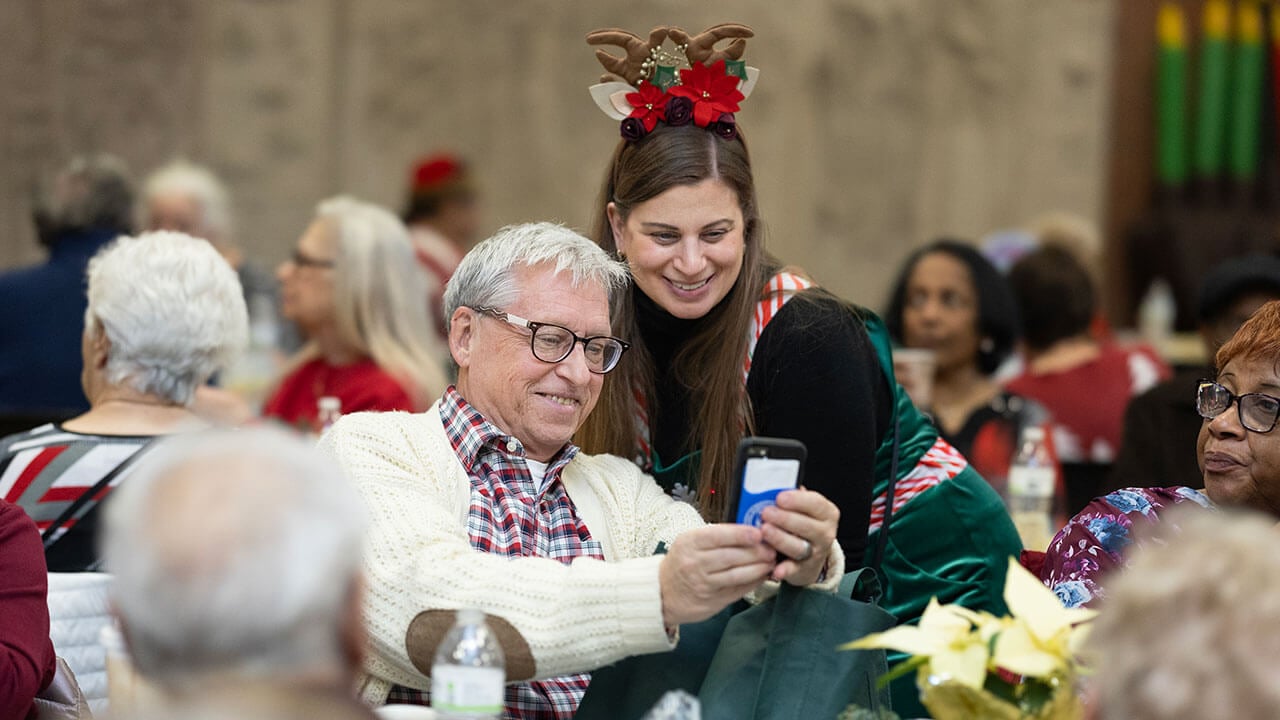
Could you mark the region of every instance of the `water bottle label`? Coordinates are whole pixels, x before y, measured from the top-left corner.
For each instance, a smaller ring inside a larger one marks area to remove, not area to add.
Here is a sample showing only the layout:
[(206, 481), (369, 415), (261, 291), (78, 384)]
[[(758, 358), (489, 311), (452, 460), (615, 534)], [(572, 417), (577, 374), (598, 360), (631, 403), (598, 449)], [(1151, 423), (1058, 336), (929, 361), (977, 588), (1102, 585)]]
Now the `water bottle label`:
[(471, 716), (484, 717), (500, 715), (503, 710), (504, 688), (504, 671), (499, 668), (473, 667), (450, 665), (436, 665), (432, 670), (431, 701), (434, 708), (443, 713), (463, 717)]
[(1022, 467), (1014, 466), (1010, 471), (1008, 482), (1008, 490), (1011, 497), (1050, 497), (1054, 494), (1055, 474), (1052, 467)]

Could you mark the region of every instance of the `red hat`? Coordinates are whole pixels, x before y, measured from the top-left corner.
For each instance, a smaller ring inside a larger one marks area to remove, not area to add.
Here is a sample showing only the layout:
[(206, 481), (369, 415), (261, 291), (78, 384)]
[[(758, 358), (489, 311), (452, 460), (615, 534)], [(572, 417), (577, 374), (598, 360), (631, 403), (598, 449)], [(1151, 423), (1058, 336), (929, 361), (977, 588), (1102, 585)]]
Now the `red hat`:
[(422, 158), (414, 168), (412, 176), (412, 192), (417, 193), (429, 193), (441, 190), (452, 184), (463, 182), (465, 178), (465, 167), (459, 159), (448, 153), (440, 153)]

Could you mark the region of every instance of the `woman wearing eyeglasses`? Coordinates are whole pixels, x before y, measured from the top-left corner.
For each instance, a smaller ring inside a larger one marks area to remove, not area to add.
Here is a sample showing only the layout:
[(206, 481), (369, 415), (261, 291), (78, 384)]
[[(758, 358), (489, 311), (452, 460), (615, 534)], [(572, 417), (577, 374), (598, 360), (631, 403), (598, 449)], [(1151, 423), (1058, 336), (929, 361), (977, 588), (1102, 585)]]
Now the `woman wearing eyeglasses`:
[(263, 414), (307, 431), (318, 431), (318, 398), (330, 396), (339, 398), (341, 412), (407, 410), (422, 410), (442, 391), (447, 381), (441, 363), (444, 352), (432, 333), (423, 303), (424, 283), (404, 224), (386, 209), (347, 197), (338, 197), (319, 203), (314, 219), (299, 240), (291, 257), (276, 270), (281, 284), (282, 314), (299, 326), (308, 342), (263, 408)]
[(1043, 559), (1040, 576), (1068, 607), (1093, 605), (1106, 594), (1098, 578), (1124, 565), (1129, 546), (1144, 537), (1144, 526), (1157, 522), (1164, 511), (1176, 505), (1253, 509), (1280, 518), (1280, 433), (1275, 432), (1280, 403), (1280, 300), (1264, 304), (1217, 353), (1214, 363), (1219, 369), (1216, 379), (1199, 382), (1195, 406), (1203, 419), (1195, 450), (1205, 487), (1126, 488), (1095, 499), (1055, 537)]

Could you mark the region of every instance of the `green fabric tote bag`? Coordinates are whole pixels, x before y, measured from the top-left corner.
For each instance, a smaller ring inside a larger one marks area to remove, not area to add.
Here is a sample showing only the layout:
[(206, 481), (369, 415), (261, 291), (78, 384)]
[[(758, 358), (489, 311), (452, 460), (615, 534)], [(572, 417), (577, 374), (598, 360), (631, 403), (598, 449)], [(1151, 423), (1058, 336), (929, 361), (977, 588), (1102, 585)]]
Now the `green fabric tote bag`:
[(835, 718), (852, 702), (869, 709), (890, 708), (888, 688), (876, 688), (876, 680), (888, 670), (885, 653), (837, 650), (844, 638), (859, 638), (869, 633), (884, 631), (896, 624), (896, 619), (876, 604), (880, 590), (877, 576), (872, 568), (863, 568), (845, 575), (838, 594), (783, 585), (775, 597), (733, 616), (728, 623), (699, 692), (703, 720), (805, 720)]
[(682, 626), (679, 646), (670, 652), (631, 657), (596, 671), (575, 720), (632, 720), (643, 717), (667, 691), (682, 689), (700, 697), (702, 720), (806, 720), (836, 717), (850, 702), (869, 708), (889, 707), (888, 690), (876, 688), (876, 680), (888, 670), (884, 650), (838, 651), (837, 645), (893, 626), (897, 620), (876, 605), (880, 591), (878, 579), (869, 567), (846, 574), (837, 594), (783, 585), (775, 596), (753, 607), (740, 601), (707, 621)]

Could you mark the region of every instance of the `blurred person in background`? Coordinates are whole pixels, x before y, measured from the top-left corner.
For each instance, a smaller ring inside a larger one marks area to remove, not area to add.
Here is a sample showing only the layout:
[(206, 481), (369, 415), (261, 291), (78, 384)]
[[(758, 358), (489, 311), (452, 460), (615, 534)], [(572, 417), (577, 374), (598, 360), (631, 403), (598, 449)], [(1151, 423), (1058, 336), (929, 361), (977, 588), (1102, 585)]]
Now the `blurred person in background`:
[(1074, 253), (1057, 245), (1043, 245), (1018, 260), (1009, 273), (1009, 281), (1019, 306), (1024, 367), (1022, 374), (1005, 383), (1009, 391), (1038, 401), (1051, 415), (1051, 441), (1064, 470), (1069, 514), (1074, 513), (1095, 496), (1120, 448), (1122, 420), (1129, 399), (1170, 376), (1170, 368), (1147, 345), (1125, 345), (1098, 339), (1091, 326), (1096, 314), (1095, 288), (1089, 273)]
[(1094, 720), (1198, 720), (1204, 718), (1231, 718), (1239, 720), (1268, 720), (1280, 716), (1280, 638), (1270, 630), (1280, 624), (1280, 606), (1274, 591), (1280, 584), (1280, 543), (1274, 515), (1235, 512), (1183, 514), (1174, 520), (1181, 532), (1163, 534), (1159, 542), (1145, 542), (1123, 574), (1116, 578), (1085, 643), (1094, 672), (1084, 681), (1091, 707), (1086, 716)]
[(89, 404), (80, 387), (80, 339), (85, 308), (84, 272), (90, 258), (109, 241), (129, 231), (134, 195), (125, 165), (109, 155), (85, 155), (75, 158), (59, 171), (48, 188), (37, 201), (34, 215), (39, 242), (50, 251), (48, 261), (32, 267), (0, 272), (0, 416), (4, 417), (4, 429), (10, 431), (46, 420), (66, 418), (86, 410)]
[(173, 230), (209, 241), (237, 272), (254, 328), (271, 337), (253, 338), (290, 352), (302, 345), (297, 329), (280, 316), (278, 283), (271, 273), (250, 260), (236, 241), (234, 220), (228, 189), (209, 168), (178, 159), (154, 171), (144, 180), (137, 210), (139, 228), (143, 230)]
[[(975, 247), (957, 240), (941, 239), (919, 249), (908, 258), (891, 293), (884, 321), (893, 339), (907, 348), (921, 348), (933, 351), (936, 357), (930, 407), (921, 408), (931, 414), (943, 438), (953, 445), (998, 492), (1005, 493), (1010, 463), (1017, 450), (1021, 429), (1047, 423), (1048, 414), (1037, 402), (1003, 389), (991, 376), (1014, 350), (1020, 326), (1016, 302), (1003, 276)], [(1055, 514), (1065, 514), (1065, 498), (1060, 484), (1055, 503)], [(900, 379), (906, 374), (894, 370)]]
[(409, 229), (417, 260), (426, 274), (430, 317), (433, 326), (442, 340), (447, 340), (443, 310), (443, 297), (445, 286), (465, 254), (478, 241), (479, 223), (475, 189), (468, 169), (461, 159), (449, 153), (438, 153), (423, 158), (414, 166), (403, 218)]
[(1209, 362), (1220, 348), (1255, 311), (1268, 301), (1280, 299), (1280, 258), (1267, 255), (1251, 255), (1228, 259), (1211, 269), (1200, 285), (1197, 312), (1199, 334), (1206, 353), (1205, 364), (1177, 369), (1174, 376), (1131, 400), (1124, 416), (1122, 445), (1105, 490), (1131, 486), (1185, 485), (1195, 487), (1201, 480), (1194, 458), (1195, 439), (1203, 421), (1196, 411), (1196, 387), (1200, 380), (1214, 377), (1214, 372)]
[(101, 501), (127, 480), (133, 463), (155, 438), (207, 426), (190, 408), (197, 389), (235, 357), (247, 340), (247, 314), (237, 276), (209, 243), (174, 231), (121, 237), (94, 256), (88, 266), (88, 305), (82, 316), (83, 390), (92, 407), (82, 415), (0, 439), (0, 497), (25, 509), (43, 533), (49, 571), (78, 572), (99, 567), (95, 539)]
[(154, 717), (218, 716), (225, 717), (277, 717), (275, 709), (297, 706), (313, 710), (313, 717), (373, 718), (371, 711), (356, 700), (351, 688), (365, 648), (360, 612), (362, 589), (360, 563), (367, 517), (358, 494), (336, 467), (296, 437), (270, 427), (194, 434), (167, 441), (141, 463), (132, 481), (117, 492), (107, 511), (102, 545), (107, 569), (113, 574), (112, 601), (136, 672), (168, 695), (175, 707)]
[(414, 262), (412, 246), (405, 225), (386, 209), (348, 197), (336, 197), (319, 204), (313, 221), (299, 239), (290, 259), (281, 264), (276, 273), (282, 284), (283, 315), (298, 324), (308, 341), (263, 407), (263, 415), (307, 431), (318, 431), (318, 399), (336, 396), (342, 413), (362, 411), (422, 410), (446, 387), (446, 376), (442, 366), (445, 350), (428, 325), (423, 276)]
[(16, 506), (0, 500), (0, 720), (20, 720), (31, 717), (33, 698), (53, 681), (55, 670), (55, 652), (50, 639), (50, 619), (47, 597), (48, 578), (39, 533), (30, 517)]

